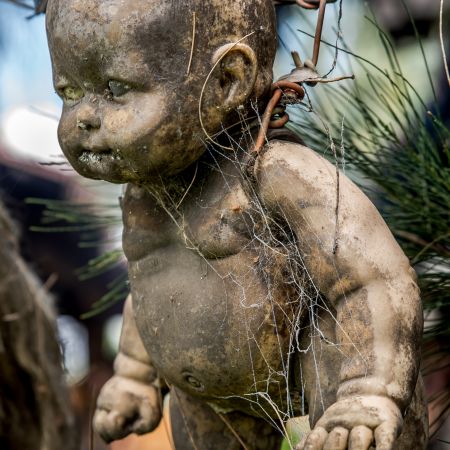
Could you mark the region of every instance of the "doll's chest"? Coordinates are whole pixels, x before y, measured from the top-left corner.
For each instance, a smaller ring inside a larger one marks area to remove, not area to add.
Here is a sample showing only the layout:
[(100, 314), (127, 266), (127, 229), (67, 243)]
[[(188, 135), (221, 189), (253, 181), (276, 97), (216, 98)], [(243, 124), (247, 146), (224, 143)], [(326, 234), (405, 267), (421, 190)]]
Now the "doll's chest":
[[(216, 398), (233, 392), (240, 396), (265, 387), (269, 374), (278, 371), (286, 363), (290, 334), (289, 326), (297, 311), (295, 293), (285, 277), (289, 257), (259, 242), (264, 233), (264, 226), (253, 212), (258, 206), (238, 183), (225, 186), (218, 184), (205, 187), (181, 216), (175, 216), (175, 211), (161, 211), (151, 198), (139, 196), (139, 192), (130, 192), (124, 202), (124, 249), (129, 259), (129, 273), (137, 324), (145, 346), (161, 374), (170, 382), (197, 395)], [(273, 378), (274, 386), (279, 386), (282, 380)], [(127, 217), (133, 217), (139, 215), (127, 223)]]
[(261, 214), (255, 214), (255, 201), (246, 191), (243, 183), (238, 175), (227, 180), (222, 173), (214, 173), (195, 186), (187, 188), (186, 196), (178, 194), (177, 198), (171, 197), (170, 189), (163, 186), (158, 188), (144, 188), (129, 186), (122, 204), (124, 228), (123, 237), (123, 249), (129, 261), (138, 261), (167, 247), (180, 246), (203, 257), (208, 261), (237, 254), (253, 240), (255, 234), (260, 230), (262, 222)]

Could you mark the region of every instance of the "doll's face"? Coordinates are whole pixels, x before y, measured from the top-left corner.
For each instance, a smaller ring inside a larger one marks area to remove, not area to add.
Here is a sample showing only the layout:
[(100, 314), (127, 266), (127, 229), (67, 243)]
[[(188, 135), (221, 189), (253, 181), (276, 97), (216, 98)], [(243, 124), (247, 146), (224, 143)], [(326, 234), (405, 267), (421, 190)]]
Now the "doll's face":
[[(47, 27), (54, 74), (54, 85), (64, 103), (58, 131), (60, 144), (71, 165), (81, 174), (90, 178), (98, 178), (117, 183), (128, 182), (144, 183), (153, 177), (174, 174), (185, 168), (199, 157), (204, 150), (205, 136), (198, 121), (198, 103), (205, 76), (211, 65), (211, 56), (203, 64), (208, 70), (195, 70), (186, 75), (190, 52), (192, 29), (191, 17), (182, 14), (174, 15), (172, 2), (128, 0), (74, 0), (50, 2), (47, 17)], [(219, 106), (232, 91), (217, 80), (205, 93), (204, 121), (210, 132), (219, 127), (225, 114)]]

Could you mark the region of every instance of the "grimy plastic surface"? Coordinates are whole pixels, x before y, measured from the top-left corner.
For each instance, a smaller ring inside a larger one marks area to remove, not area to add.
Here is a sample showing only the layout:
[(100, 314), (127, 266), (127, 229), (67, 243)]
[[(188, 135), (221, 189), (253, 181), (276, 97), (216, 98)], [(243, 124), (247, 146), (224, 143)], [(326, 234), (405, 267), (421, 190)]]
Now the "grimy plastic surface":
[(288, 418), (309, 414), (312, 430), (298, 448), (313, 450), (366, 450), (373, 444), (379, 450), (425, 449), (427, 424), (419, 372), (422, 313), (415, 273), (374, 206), (352, 182), (314, 151), (278, 135), (256, 155), (249, 152), (258, 128), (258, 120), (270, 96), (273, 60), (276, 48), (275, 14), (271, 0), (158, 1), (154, 0), (49, 0), (47, 11), (47, 25), (56, 89), (65, 102), (59, 126), (59, 141), (68, 160), (81, 175), (129, 185), (122, 201), (124, 229), (122, 246), (128, 259), (131, 296), (126, 305), (124, 326), (113, 378), (101, 390), (93, 423), (106, 441), (153, 430), (161, 420), (159, 386), (165, 382), (171, 390), (171, 414), (176, 449), (275, 449), (279, 443)]

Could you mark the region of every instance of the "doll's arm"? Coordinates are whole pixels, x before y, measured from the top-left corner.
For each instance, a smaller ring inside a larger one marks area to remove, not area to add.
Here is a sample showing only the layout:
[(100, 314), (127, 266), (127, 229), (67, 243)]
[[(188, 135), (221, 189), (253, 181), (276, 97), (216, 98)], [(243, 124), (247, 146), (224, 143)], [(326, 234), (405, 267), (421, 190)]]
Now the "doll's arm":
[(347, 441), (361, 442), (355, 448), (367, 450), (375, 437), (377, 449), (390, 450), (402, 427), (402, 414), (410, 401), (418, 375), (420, 341), (422, 330), (422, 312), (414, 271), (374, 206), (356, 186), (343, 175), (339, 175), (339, 188), (335, 167), (306, 147), (274, 141), (257, 160), (255, 174), (261, 199), (272, 213), (289, 224), (296, 236), (306, 269), (315, 285), (336, 310), (336, 331), (337, 343), (345, 355), (341, 367), (336, 369), (339, 385), (336, 402), (324, 414), (301, 447), (313, 450), (347, 448)]
[(161, 417), (160, 402), (158, 389), (154, 384), (157, 378), (157, 374), (143, 345), (134, 321), (131, 294), (126, 301), (123, 314), (123, 325), (119, 347), (119, 352), (114, 363), (115, 375), (103, 386), (97, 401), (97, 408), (94, 418), (94, 424), (95, 428), (105, 441), (109, 442), (113, 440), (120, 439), (132, 433), (143, 434), (151, 431), (159, 424)]

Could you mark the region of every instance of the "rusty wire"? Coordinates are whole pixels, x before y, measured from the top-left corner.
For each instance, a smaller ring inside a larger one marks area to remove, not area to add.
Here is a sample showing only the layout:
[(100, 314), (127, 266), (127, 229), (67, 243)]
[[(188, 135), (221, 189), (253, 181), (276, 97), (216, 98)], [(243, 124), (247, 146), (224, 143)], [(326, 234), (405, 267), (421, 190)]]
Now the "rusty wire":
[[(261, 126), (254, 147), (252, 151), (258, 153), (263, 146), (265, 142), (268, 128), (281, 128), (289, 121), (289, 116), (285, 111), (285, 105), (280, 105), (280, 101), (284, 93), (288, 92), (295, 95), (299, 102), (303, 99), (305, 93), (304, 89), (300, 84), (285, 80), (281, 80), (273, 83), (272, 88), (273, 91), (272, 96), (266, 108), (261, 121)], [(278, 107), (280, 110), (277, 115), (281, 116), (277, 119), (273, 119), (274, 109)]]
[[(302, 83), (286, 75), (272, 85), (272, 96), (266, 108), (261, 121), (261, 125), (259, 133), (252, 152), (259, 153), (265, 142), (268, 128), (282, 128), (289, 120), (289, 115), (286, 113), (285, 108), (280, 102), (284, 93), (294, 94), (295, 100), (290, 103), (299, 103), (303, 100), (305, 93)], [(313, 53), (311, 64), (309, 64), (309, 68), (315, 71), (315, 67), (318, 61), (325, 13), (327, 3), (333, 2), (336, 0), (296, 0), (296, 3), (300, 6), (307, 9), (319, 9), (315, 36), (314, 40)], [(293, 52), (292, 54), (296, 68), (301, 70), (304, 67), (297, 52)], [(275, 108), (278, 109), (278, 119), (273, 118)]]
[[(321, 0), (294, 0), (294, 4), (295, 3), (302, 7), (306, 9), (318, 9), (320, 5)], [(334, 3), (338, 0), (326, 0), (326, 3)], [(280, 1), (283, 2), (283, 0)]]

